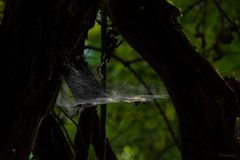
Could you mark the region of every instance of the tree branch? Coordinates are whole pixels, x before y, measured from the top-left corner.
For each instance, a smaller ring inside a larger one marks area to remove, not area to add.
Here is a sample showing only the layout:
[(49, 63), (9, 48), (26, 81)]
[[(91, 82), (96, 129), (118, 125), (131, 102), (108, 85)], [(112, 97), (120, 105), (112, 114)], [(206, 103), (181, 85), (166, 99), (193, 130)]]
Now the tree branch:
[[(164, 111), (160, 105), (157, 101), (158, 100), (154, 100), (154, 103), (156, 107), (159, 111), (163, 118), (167, 126), (169, 132), (178, 149), (181, 150), (181, 148), (179, 144), (179, 140), (176, 138), (175, 134), (167, 117)], [(124, 65), (138, 80), (145, 88), (147, 90), (148, 94), (153, 95), (153, 92), (152, 94), (151, 90), (139, 74), (138, 75), (130, 65), (129, 63), (124, 61), (124, 60), (119, 57), (115, 55), (113, 55), (114, 60), (115, 59)]]
[(240, 39), (240, 34), (239, 27), (235, 22), (231, 20), (227, 14), (222, 8), (219, 3), (215, 0), (212, 0), (215, 5), (220, 12), (223, 16), (224, 18), (225, 16), (225, 18), (232, 26), (239, 37)]
[(163, 81), (172, 99), (179, 118), (181, 138), (181, 146), (182, 156), (184, 160), (218, 160), (220, 153), (230, 155), (234, 153), (234, 125), (237, 114), (236, 109), (238, 105), (236, 95), (233, 91), (217, 73), (210, 63), (197, 53), (182, 31), (176, 19), (179, 14), (176, 8), (164, 0), (155, 1), (144, 0), (140, 2), (136, 0), (129, 1), (125, 0), (104, 0), (107, 10), (112, 21), (120, 30), (126, 40), (150, 65), (156, 71)]
[(200, 4), (203, 0), (199, 0), (195, 2), (189, 6), (184, 10), (183, 10), (182, 14), (185, 15), (190, 11), (196, 6)]

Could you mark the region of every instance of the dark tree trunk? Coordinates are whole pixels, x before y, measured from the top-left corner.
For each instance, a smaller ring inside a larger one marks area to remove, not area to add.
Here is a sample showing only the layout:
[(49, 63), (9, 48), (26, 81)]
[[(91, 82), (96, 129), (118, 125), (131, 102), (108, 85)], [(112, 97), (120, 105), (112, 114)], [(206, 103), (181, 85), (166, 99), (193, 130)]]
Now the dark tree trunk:
[(34, 158), (36, 160), (73, 160), (73, 153), (71, 149), (72, 149), (69, 143), (66, 139), (57, 120), (52, 114), (46, 116), (42, 122), (40, 127), (39, 128), (38, 135), (36, 139), (34, 148), (33, 152)]
[(60, 73), (62, 64), (70, 62), (72, 52), (78, 45), (79, 41), (84, 40), (89, 29), (93, 26), (98, 8), (98, 3), (93, 0), (83, 1), (74, 0), (70, 1), (61, 0), (61, 1), (53, 0), (55, 1), (8, 0), (6, 6), (4, 16), (3, 23), (0, 29), (0, 45), (2, 56), (1, 68), (4, 82), (2, 93), (5, 94), (1, 97), (2, 105), (0, 118), (1, 134), (0, 153), (1, 159), (8, 159), (16, 155), (16, 159), (26, 160), (33, 147), (35, 137), (42, 119), (49, 110), (54, 106), (56, 97), (58, 93), (60, 84)]
[[(3, 78), (3, 82), (1, 102), (0, 124), (1, 128), (0, 159), (12, 159), (16, 154), (16, 159), (26, 160), (32, 148), (40, 124), (44, 116), (54, 105), (60, 84), (60, 75), (62, 64), (71, 62), (73, 52), (85, 38), (88, 30), (93, 26), (98, 7), (98, 0), (74, 0), (70, 1), (64, 0), (56, 1), (8, 0), (5, 11), (3, 23), (0, 29), (0, 45), (2, 56), (1, 66)], [(180, 15), (177, 9), (169, 4), (164, 0), (130, 0), (104, 0), (104, 5), (110, 17), (120, 30), (126, 39), (155, 70), (163, 80), (175, 105), (180, 121), (181, 145), (184, 160), (218, 160), (223, 155), (234, 155), (234, 126), (235, 118), (239, 113), (239, 101), (236, 92), (231, 86), (240, 86), (230, 81), (224, 82), (210, 64), (198, 54), (185, 37), (176, 21), (176, 16)]]
[(78, 124), (79, 126), (77, 130), (77, 133), (75, 137), (75, 146), (76, 154), (75, 159), (78, 160), (87, 160), (88, 158), (88, 153), (92, 137), (93, 121), (93, 115), (96, 111), (96, 107), (91, 107), (93, 108), (88, 108), (84, 110), (81, 114)]
[(105, 0), (104, 2), (107, 10), (114, 24), (118, 26), (121, 32), (125, 38), (154, 69), (163, 80), (174, 103), (177, 111), (180, 123), (181, 143), (182, 155), (184, 160), (217, 160), (223, 158), (220, 156), (232, 156), (234, 153), (234, 127), (235, 119), (239, 113), (239, 100), (231, 87), (219, 76), (211, 65), (202, 57), (196, 52), (194, 48), (185, 37), (176, 19), (179, 14), (177, 8), (169, 4), (164, 0), (141, 0), (143, 1), (134, 0), (130, 1), (126, 0)]
[[(92, 144), (94, 148), (96, 155), (97, 159), (101, 160), (103, 156), (101, 155), (103, 154), (102, 151), (102, 141), (100, 124), (100, 120), (97, 114), (97, 112), (94, 112), (92, 115), (93, 123), (92, 140)], [(114, 152), (113, 151), (109, 141), (107, 137), (105, 141), (106, 149), (106, 159), (109, 160), (117, 160), (117, 158)]]

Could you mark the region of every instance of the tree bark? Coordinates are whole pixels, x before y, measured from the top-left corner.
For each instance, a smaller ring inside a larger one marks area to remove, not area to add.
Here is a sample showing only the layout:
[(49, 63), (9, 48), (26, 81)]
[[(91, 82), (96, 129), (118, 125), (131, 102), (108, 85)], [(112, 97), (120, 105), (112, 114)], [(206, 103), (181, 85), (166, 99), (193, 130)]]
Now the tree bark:
[(194, 48), (187, 39), (182, 31), (180, 26), (176, 20), (179, 13), (176, 7), (171, 5), (164, 0), (144, 0), (140, 1), (134, 0), (130, 1), (124, 0), (103, 0), (106, 8), (113, 22), (119, 29), (125, 38), (153, 68), (159, 75), (167, 88), (176, 108), (178, 114), (180, 126), (181, 142), (182, 156), (184, 160), (217, 160), (222, 158), (226, 155), (234, 155), (234, 129), (235, 119), (239, 114), (239, 100), (231, 87), (222, 79), (208, 62), (196, 52)]
[[(92, 116), (93, 122), (93, 129), (92, 134), (93, 132), (92, 139), (92, 144), (94, 148), (96, 155), (97, 159), (101, 160), (103, 156), (101, 155), (103, 154), (102, 151), (102, 144), (101, 129), (100, 120), (98, 116), (97, 112), (93, 112)], [(117, 160), (117, 158), (108, 139), (107, 137), (106, 140), (106, 159), (109, 160)]]
[(78, 43), (86, 38), (87, 32), (93, 25), (98, 8), (98, 3), (93, 0), (87, 1), (80, 1), (74, 0), (70, 1), (64, 0), (59, 1), (55, 0), (54, 1), (8, 0), (5, 9), (3, 22), (0, 31), (1, 36), (0, 41), (2, 57), (2, 61), (1, 66), (4, 84), (2, 91), (5, 94), (1, 98), (3, 103), (0, 118), (0, 126), (2, 127), (1, 134), (0, 154), (3, 159), (9, 159), (10, 156), (16, 156), (16, 159), (22, 160), (26, 160), (33, 147), (36, 134), (43, 118), (47, 112), (53, 108), (59, 90), (60, 82), (60, 75), (62, 64), (70, 62), (72, 51), (76, 48)]
[(88, 108), (83, 111), (80, 116), (78, 123), (78, 127), (76, 135), (74, 141), (76, 154), (75, 159), (78, 160), (87, 160), (88, 158), (88, 153), (92, 137), (93, 123), (93, 115), (96, 111), (96, 107), (91, 107), (93, 108)]
[[(41, 121), (48, 111), (54, 106), (56, 97), (58, 93), (60, 84), (60, 75), (62, 64), (71, 62), (72, 52), (78, 46), (79, 42), (85, 39), (88, 30), (93, 26), (98, 8), (98, 2), (94, 0), (70, 1), (64, 0), (56, 1), (8, 0), (5, 11), (3, 23), (0, 29), (0, 45), (2, 53), (2, 61), (1, 65), (3, 80), (2, 110), (0, 114), (0, 126), (4, 129), (1, 131), (0, 158), (9, 160), (16, 155), (16, 159), (25, 160), (31, 151)], [(221, 156), (234, 154), (234, 127), (235, 119), (239, 114), (239, 101), (237, 95), (228, 83), (223, 80), (209, 63), (196, 52), (194, 48), (185, 37), (175, 18), (179, 15), (178, 10), (164, 0), (130, 0), (104, 0), (104, 5), (114, 24), (118, 26), (121, 32), (126, 39), (155, 70), (163, 80), (175, 105), (179, 118), (180, 124), (182, 155), (184, 160), (216, 160), (222, 158)]]
[(73, 160), (73, 153), (71, 149), (72, 149), (69, 143), (66, 139), (64, 134), (63, 133), (58, 121), (56, 119), (52, 114), (48, 114), (44, 119), (39, 128), (38, 134), (36, 139), (34, 148), (33, 152), (34, 160), (55, 160), (53, 159), (60, 160)]

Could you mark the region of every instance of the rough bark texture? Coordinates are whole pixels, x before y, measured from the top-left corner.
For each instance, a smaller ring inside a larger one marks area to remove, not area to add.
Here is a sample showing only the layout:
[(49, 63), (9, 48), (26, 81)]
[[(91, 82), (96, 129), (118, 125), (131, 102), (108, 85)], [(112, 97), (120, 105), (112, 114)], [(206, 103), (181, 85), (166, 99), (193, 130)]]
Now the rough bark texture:
[[(77, 47), (81, 48), (88, 30), (92, 27), (98, 8), (98, 2), (94, 0), (61, 0), (45, 1), (34, 0), (8, 0), (5, 11), (3, 23), (0, 29), (0, 45), (2, 56), (1, 66), (3, 78), (2, 93), (5, 93), (1, 98), (2, 103), (0, 117), (1, 135), (0, 142), (0, 159), (13, 159), (26, 160), (32, 148), (40, 124), (47, 111), (52, 109), (59, 89), (60, 81), (60, 73), (62, 64), (73, 62), (76, 57), (74, 55)], [(183, 34), (176, 20), (179, 12), (175, 7), (169, 4), (164, 0), (104, 0), (103, 4), (110, 17), (119, 28), (125, 38), (155, 70), (163, 80), (175, 105), (180, 121), (181, 143), (183, 160), (219, 160), (221, 155), (234, 155), (234, 126), (235, 118), (239, 113), (239, 91), (239, 85), (232, 80), (227, 80), (228, 84), (218, 75), (210, 64), (198, 54)], [(98, 147), (98, 120), (96, 117), (94, 127), (92, 144)], [(48, 123), (47, 128), (54, 123)], [(100, 152), (96, 147), (96, 153)], [(115, 159), (114, 155), (109, 156)]]
[(164, 0), (144, 0), (140, 1), (134, 0), (130, 1), (124, 0), (105, 0), (106, 9), (109, 13), (112, 20), (119, 28), (124, 37), (155, 70), (163, 80), (174, 103), (177, 111), (180, 123), (181, 141), (182, 155), (184, 160), (217, 160), (221, 158), (221, 155), (230, 155), (234, 154), (234, 125), (236, 116), (239, 115), (239, 102), (237, 96), (229, 85), (219, 76), (211, 65), (195, 51), (194, 47), (188, 42), (176, 20), (179, 12), (175, 7), (169, 4)]
[(4, 85), (2, 90), (5, 95), (1, 99), (4, 103), (2, 104), (0, 126), (2, 127), (1, 134), (0, 154), (2, 159), (11, 159), (8, 157), (16, 154), (17, 159), (26, 160), (32, 148), (37, 131), (42, 119), (49, 109), (50, 111), (55, 104), (55, 100), (59, 90), (60, 74), (62, 64), (67, 63), (71, 57), (72, 52), (78, 45), (79, 41), (85, 39), (88, 29), (93, 26), (98, 7), (98, 3), (93, 0), (87, 1), (80, 1), (74, 0), (70, 1), (64, 0), (60, 1), (54, 0), (55, 1), (9, 0), (6, 5), (3, 22), (0, 31), (1, 37), (0, 41), (2, 57), (1, 69), (4, 76)]

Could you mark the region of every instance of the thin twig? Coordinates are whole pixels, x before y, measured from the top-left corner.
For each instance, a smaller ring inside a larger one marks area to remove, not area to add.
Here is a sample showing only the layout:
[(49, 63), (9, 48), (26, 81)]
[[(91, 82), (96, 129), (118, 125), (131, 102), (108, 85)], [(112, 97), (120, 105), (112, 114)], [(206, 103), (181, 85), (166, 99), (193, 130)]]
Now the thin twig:
[(62, 108), (58, 107), (59, 109), (70, 121), (78, 128), (78, 124), (65, 112)]
[(236, 23), (230, 19), (228, 15), (226, 13), (222, 8), (219, 3), (215, 0), (212, 0), (215, 5), (220, 12), (223, 16), (224, 17), (225, 17), (228, 22), (234, 27), (234, 29), (240, 38), (240, 34), (239, 29)]
[[(100, 69), (102, 77), (101, 81), (104, 89), (104, 92), (106, 92), (106, 81), (107, 69), (107, 65), (104, 59), (108, 51), (107, 50), (107, 26), (107, 16), (102, 8), (101, 13), (101, 20), (102, 18), (101, 27), (101, 36), (102, 34), (101, 41), (102, 45), (101, 58), (101, 65)], [(105, 104), (101, 104), (100, 107), (100, 116), (101, 114), (100, 121), (100, 136), (101, 152), (102, 150), (100, 160), (106, 160), (106, 125), (107, 103)]]
[(65, 126), (61, 124), (61, 120), (58, 115), (54, 112), (53, 111), (53, 115), (61, 126), (62, 126), (63, 131), (65, 134), (68, 141), (72, 148), (73, 150), (74, 146), (73, 142), (72, 142), (67, 130)]
[[(153, 94), (150, 89), (145, 82), (134, 70), (130, 65), (141, 60), (142, 62), (142, 59), (138, 59), (131, 61), (125, 61), (123, 60), (119, 57), (115, 55), (112, 55), (112, 57), (120, 62), (131, 71), (133, 75), (134, 73), (134, 75), (144, 87), (145, 87), (149, 94)], [(166, 122), (167, 127), (175, 143), (179, 150), (181, 150), (181, 148), (177, 138), (176, 139), (175, 133), (174, 133), (169, 121), (166, 115), (160, 105), (155, 99), (154, 102), (155, 105), (158, 109), (160, 113), (163, 117), (165, 122)], [(86, 48), (92, 49), (97, 51), (101, 51), (102, 49), (96, 47), (90, 46), (89, 46)]]
[(84, 47), (86, 48), (84, 49), (88, 49), (101, 52), (102, 50), (102, 49), (94, 46), (88, 45)]
[[(74, 124), (79, 131), (81, 134), (82, 132), (80, 126), (67, 114), (64, 110), (59, 107), (58, 107), (61, 112)], [(83, 146), (85, 142), (83, 137), (81, 136), (83, 135), (80, 135), (80, 139), (83, 144)]]
[(127, 61), (127, 62), (129, 65), (143, 61), (143, 59), (141, 58), (137, 58), (130, 61)]
[[(133, 74), (146, 89), (148, 92), (148, 94), (154, 94), (151, 91), (151, 90), (139, 74), (137, 74), (133, 68), (128, 64), (130, 63), (128, 63), (119, 57), (115, 55), (112, 55), (113, 58), (120, 62)], [(172, 137), (175, 143), (179, 150), (181, 150), (181, 148), (177, 138), (176, 137), (174, 132), (166, 115), (164, 111), (160, 105), (157, 101), (158, 100), (154, 100), (154, 103), (157, 108), (162, 116), (163, 116), (163, 118)]]
[[(84, 47), (87, 49), (94, 50), (95, 51), (102, 52), (102, 49), (97, 47), (88, 45), (89, 46)], [(126, 62), (130, 64), (128, 65), (136, 63), (143, 61), (143, 59), (142, 58), (138, 58), (134, 59)]]
[(194, 7), (202, 2), (202, 0), (199, 0), (195, 2), (183, 11), (182, 14), (185, 15), (194, 8)]

